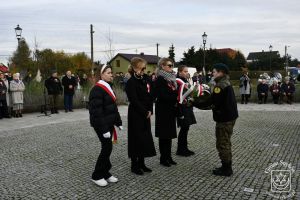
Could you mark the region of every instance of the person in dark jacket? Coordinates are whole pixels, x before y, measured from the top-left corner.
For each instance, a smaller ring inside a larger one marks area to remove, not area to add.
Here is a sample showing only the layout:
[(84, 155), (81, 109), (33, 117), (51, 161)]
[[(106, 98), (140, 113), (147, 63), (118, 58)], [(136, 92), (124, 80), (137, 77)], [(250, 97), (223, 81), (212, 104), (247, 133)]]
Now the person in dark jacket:
[(131, 160), (131, 171), (138, 175), (143, 175), (144, 172), (151, 172), (152, 170), (145, 166), (145, 157), (152, 157), (156, 155), (156, 153), (151, 131), (151, 117), (153, 113), (153, 102), (152, 97), (150, 92), (151, 88), (147, 75), (144, 75), (144, 71), (146, 68), (146, 61), (141, 58), (136, 57), (131, 59), (131, 63), (129, 68), (129, 72), (131, 76), (126, 85), (126, 91), (129, 102), (128, 111), (128, 155)]
[(289, 104), (292, 104), (293, 99), (295, 91), (295, 85), (290, 81), (290, 77), (288, 75), (286, 78), (285, 76), (285, 80), (283, 84), (282, 82), (281, 89), (282, 100), (283, 102), (286, 98), (286, 102)]
[(271, 86), (270, 87), (270, 91), (273, 98), (273, 100), (274, 104), (278, 104), (279, 103), (280, 93), (280, 89), (281, 91), (280, 85), (279, 85), (277, 80), (274, 80)]
[(216, 145), (220, 160), (221, 160), (222, 166), (213, 170), (213, 174), (219, 176), (231, 176), (233, 173), (232, 166), (232, 162), (231, 137), (233, 133), (233, 128), (238, 117), (237, 104), (233, 88), (229, 80), (229, 71), (228, 66), (222, 63), (218, 63), (213, 66), (213, 74), (214, 80), (216, 84), (213, 89), (211, 96), (208, 101), (203, 104), (203, 107), (211, 106), (213, 113), (213, 118), (216, 123), (216, 129), (215, 127), (216, 135)]
[(172, 158), (171, 154), (172, 140), (177, 137), (176, 127), (177, 105), (177, 90), (176, 75), (173, 71), (173, 63), (171, 59), (167, 58), (162, 58), (159, 62), (159, 68), (157, 72), (157, 80), (155, 81), (154, 96), (156, 98), (155, 115), (155, 136), (159, 138), (159, 148), (161, 156), (160, 159), (160, 164), (164, 166), (169, 167), (177, 164)]
[[(177, 125), (181, 128), (178, 135), (177, 155), (184, 156), (190, 156), (195, 154), (194, 152), (188, 149), (188, 145), (187, 138), (189, 129), (191, 124), (196, 124), (196, 120), (195, 116), (193, 112), (193, 107), (191, 103), (190, 103), (188, 99), (185, 99), (182, 103), (181, 105), (179, 102), (178, 107), (180, 115), (177, 119)], [(188, 67), (184, 65), (178, 67), (177, 81), (178, 85), (180, 84), (180, 88), (179, 86), (178, 89), (179, 91), (183, 87), (187, 86), (188, 87), (190, 86), (188, 80), (187, 81), (188, 73)]]
[(269, 87), (267, 83), (266, 84), (266, 79), (262, 79), (262, 82), (258, 84), (257, 89), (258, 98), (259, 102), (257, 103), (262, 104), (262, 103), (266, 104), (268, 96)]
[(111, 87), (111, 85), (113, 78), (112, 71), (110, 66), (102, 66), (100, 73), (101, 80), (94, 86), (90, 92), (89, 99), (89, 104), (90, 124), (94, 129), (101, 143), (101, 152), (96, 163), (95, 169), (92, 175), (92, 181), (99, 186), (106, 186), (110, 182), (116, 182), (119, 180), (110, 174), (110, 170), (112, 166), (110, 161), (110, 157), (112, 150), (112, 139), (116, 139), (115, 137), (116, 132), (114, 126), (118, 126), (121, 131), (123, 129), (120, 114), (119, 114), (116, 102), (116, 97)]
[(72, 75), (71, 71), (67, 71), (65, 76), (62, 79), (62, 84), (64, 88), (64, 102), (65, 112), (69, 112), (67, 111), (73, 112), (73, 98), (75, 91), (75, 87), (77, 86), (77, 82), (75, 77), (73, 76)]
[(50, 104), (51, 113), (53, 114), (55, 113), (59, 113), (57, 104), (59, 95), (62, 94), (63, 89), (61, 83), (61, 82), (58, 77), (57, 71), (55, 69), (52, 73), (51, 77), (50, 77), (46, 80), (45, 81), (45, 87), (46, 87), (48, 92), (48, 96)]
[(9, 118), (8, 108), (7, 103), (7, 99), (6, 95), (8, 95), (8, 89), (4, 81), (4, 75), (0, 70), (0, 119), (4, 118), (2, 117)]

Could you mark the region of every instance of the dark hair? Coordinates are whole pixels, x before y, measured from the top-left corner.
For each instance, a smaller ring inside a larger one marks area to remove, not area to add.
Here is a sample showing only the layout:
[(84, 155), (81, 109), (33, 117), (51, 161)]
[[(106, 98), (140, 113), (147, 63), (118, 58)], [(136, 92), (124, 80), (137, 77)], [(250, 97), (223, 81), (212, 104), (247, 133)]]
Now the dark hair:
[(178, 72), (181, 72), (185, 69), (183, 68), (188, 68), (188, 66), (184, 65), (180, 65), (178, 68)]
[[(106, 70), (110, 68), (111, 69), (113, 68), (109, 65), (103, 65), (100, 69), (100, 75), (104, 73)], [(104, 68), (104, 69), (103, 70), (103, 68)]]

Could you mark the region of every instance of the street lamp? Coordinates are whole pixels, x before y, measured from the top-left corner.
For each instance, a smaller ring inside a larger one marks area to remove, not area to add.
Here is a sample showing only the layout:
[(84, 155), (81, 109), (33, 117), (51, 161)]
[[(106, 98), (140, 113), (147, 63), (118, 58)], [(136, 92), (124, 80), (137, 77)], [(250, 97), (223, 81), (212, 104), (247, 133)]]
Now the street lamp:
[(203, 69), (205, 69), (205, 46), (207, 39), (207, 34), (204, 32), (204, 33), (202, 36), (204, 48), (203, 46)]
[(271, 71), (271, 57), (272, 53), (273, 47), (272, 45), (269, 46), (270, 54), (270, 64), (269, 68), (270, 68), (269, 70)]
[(18, 41), (19, 42), (21, 38), (22, 29), (19, 25), (19, 23), (16, 28), (13, 29), (15, 29), (16, 37)]

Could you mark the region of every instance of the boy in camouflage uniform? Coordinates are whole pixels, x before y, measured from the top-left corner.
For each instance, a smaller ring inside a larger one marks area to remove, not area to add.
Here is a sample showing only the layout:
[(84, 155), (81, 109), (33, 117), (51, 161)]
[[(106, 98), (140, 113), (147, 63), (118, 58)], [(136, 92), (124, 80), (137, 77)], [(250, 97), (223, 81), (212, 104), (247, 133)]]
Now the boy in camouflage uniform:
[(237, 105), (235, 97), (234, 91), (230, 83), (228, 73), (229, 75), (229, 68), (224, 64), (220, 63), (214, 65), (213, 74), (214, 80), (216, 84), (212, 92), (211, 98), (211, 102), (213, 114), (213, 118), (216, 123), (216, 147), (218, 151), (221, 160), (222, 166), (213, 170), (213, 174), (219, 176), (231, 176), (233, 172), (232, 169), (232, 161), (231, 138), (235, 122), (238, 117)]

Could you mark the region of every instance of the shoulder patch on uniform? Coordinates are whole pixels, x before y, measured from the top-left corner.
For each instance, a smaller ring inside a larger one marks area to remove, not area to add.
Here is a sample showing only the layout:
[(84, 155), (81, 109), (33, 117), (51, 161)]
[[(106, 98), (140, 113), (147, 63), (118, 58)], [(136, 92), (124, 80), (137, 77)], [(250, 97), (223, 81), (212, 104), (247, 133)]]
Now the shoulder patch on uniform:
[(214, 93), (216, 93), (217, 94), (221, 92), (221, 88), (219, 87), (215, 87), (214, 89)]

